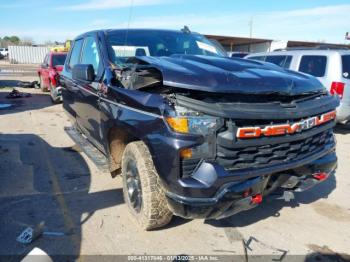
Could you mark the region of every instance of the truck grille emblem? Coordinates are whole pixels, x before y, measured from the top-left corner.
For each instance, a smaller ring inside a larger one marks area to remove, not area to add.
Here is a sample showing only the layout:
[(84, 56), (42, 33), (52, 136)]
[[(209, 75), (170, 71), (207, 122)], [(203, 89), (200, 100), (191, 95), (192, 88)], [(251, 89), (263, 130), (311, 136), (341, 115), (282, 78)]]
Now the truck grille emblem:
[(298, 133), (326, 123), (336, 119), (336, 111), (332, 111), (318, 116), (312, 117), (302, 121), (291, 124), (273, 125), (263, 127), (265, 128), (257, 127), (250, 127), (238, 128), (236, 136), (239, 138), (256, 138), (264, 136), (268, 137), (271, 136), (277, 136)]

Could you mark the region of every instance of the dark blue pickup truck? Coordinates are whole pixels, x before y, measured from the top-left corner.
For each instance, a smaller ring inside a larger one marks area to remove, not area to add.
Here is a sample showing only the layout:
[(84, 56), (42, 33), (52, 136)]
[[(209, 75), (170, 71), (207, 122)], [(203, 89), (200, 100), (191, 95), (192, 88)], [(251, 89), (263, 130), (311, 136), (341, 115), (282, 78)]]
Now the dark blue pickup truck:
[(70, 133), (74, 130), (80, 139), (73, 135), (82, 144), (92, 145), (95, 151), (89, 154), (103, 164), (103, 158), (112, 175), (122, 174), (124, 198), (133, 216), (145, 230), (163, 226), (169, 222), (173, 214), (186, 218), (220, 219), (256, 206), (262, 202), (265, 196), (277, 191), (291, 193), (305, 190), (322, 181), (334, 173), (337, 163), (333, 130), (339, 99), (328, 93), (318, 80), (307, 75), (282, 69), (272, 64), (227, 57), (222, 47), (199, 34), (191, 32), (186, 28), (180, 31), (160, 30), (104, 30), (88, 32), (77, 37), (67, 58), (61, 77), (63, 105), (74, 123), (73, 128), (67, 129)]

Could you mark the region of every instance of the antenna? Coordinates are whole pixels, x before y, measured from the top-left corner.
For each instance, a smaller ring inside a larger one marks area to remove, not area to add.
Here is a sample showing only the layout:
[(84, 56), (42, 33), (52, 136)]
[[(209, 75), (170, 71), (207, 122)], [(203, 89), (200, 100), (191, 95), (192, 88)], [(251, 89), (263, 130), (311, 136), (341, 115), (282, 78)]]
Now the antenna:
[[(131, 20), (133, 9), (134, 4), (134, 0), (130, 0), (129, 16), (128, 19), (127, 27), (125, 37), (124, 46), (126, 46), (128, 38), (128, 34), (130, 26)], [(124, 47), (124, 51), (125, 53), (125, 49)]]

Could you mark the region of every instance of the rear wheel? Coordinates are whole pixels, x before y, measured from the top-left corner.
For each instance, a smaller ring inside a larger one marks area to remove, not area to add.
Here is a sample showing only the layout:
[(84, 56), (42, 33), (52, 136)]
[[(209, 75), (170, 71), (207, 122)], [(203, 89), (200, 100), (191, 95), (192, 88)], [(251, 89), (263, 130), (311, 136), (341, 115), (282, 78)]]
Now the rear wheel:
[(39, 75), (39, 86), (42, 92), (47, 92), (47, 90), (48, 92), (47, 87), (45, 87), (43, 79), (41, 75)]
[(151, 155), (146, 145), (142, 141), (129, 143), (125, 148), (122, 159), (122, 166), (123, 188), (124, 199), (131, 213), (141, 227), (146, 230), (154, 229), (165, 225), (169, 223), (172, 217), (172, 213), (168, 207), (166, 197), (164, 192), (158, 175), (155, 169)]

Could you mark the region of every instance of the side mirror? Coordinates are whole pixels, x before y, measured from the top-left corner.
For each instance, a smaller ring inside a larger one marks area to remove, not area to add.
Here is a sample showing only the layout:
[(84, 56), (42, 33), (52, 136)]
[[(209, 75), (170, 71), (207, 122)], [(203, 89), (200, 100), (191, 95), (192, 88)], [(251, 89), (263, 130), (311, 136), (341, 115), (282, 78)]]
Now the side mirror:
[(74, 80), (78, 80), (83, 81), (90, 82), (94, 81), (95, 77), (95, 72), (93, 66), (90, 64), (78, 64), (74, 66), (72, 72), (72, 77)]
[(43, 68), (48, 68), (50, 66), (46, 63), (42, 63), (41, 66)]

